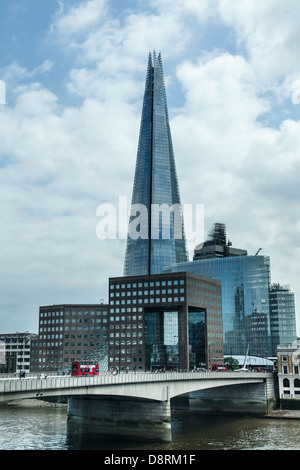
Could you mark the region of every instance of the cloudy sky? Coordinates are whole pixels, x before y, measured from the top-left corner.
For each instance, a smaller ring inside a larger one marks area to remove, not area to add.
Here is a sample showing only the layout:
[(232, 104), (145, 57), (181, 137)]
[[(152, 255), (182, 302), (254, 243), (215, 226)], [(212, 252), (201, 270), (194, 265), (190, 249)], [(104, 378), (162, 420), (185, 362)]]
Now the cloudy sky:
[[(101, 240), (97, 237), (98, 207), (105, 203), (118, 207), (119, 197), (131, 197), (148, 54), (154, 50), (162, 54), (172, 135), (182, 203), (204, 205), (204, 236), (215, 222), (226, 223), (228, 237), (236, 247), (271, 256), (271, 281), (290, 285), (295, 294), (297, 312), (300, 307), (300, 188), (300, 1), (294, 0), (113, 0), (0, 0), (0, 171), (1, 219), (0, 242), (0, 332), (5, 333), (23, 331), (38, 332), (38, 306), (59, 303), (92, 303), (107, 299), (108, 277), (122, 275), (126, 240), (121, 238)], [(298, 312), (297, 317), (299, 335), (300, 316)]]

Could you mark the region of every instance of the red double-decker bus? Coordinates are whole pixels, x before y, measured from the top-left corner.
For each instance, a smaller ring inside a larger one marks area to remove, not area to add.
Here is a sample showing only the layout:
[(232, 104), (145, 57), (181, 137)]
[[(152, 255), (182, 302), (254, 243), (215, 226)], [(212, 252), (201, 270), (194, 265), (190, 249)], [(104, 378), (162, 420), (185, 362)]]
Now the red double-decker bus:
[(223, 364), (212, 364), (211, 367), (211, 371), (227, 371), (227, 366)]
[(98, 361), (80, 360), (76, 361), (71, 362), (71, 376), (90, 376), (99, 375), (99, 365)]

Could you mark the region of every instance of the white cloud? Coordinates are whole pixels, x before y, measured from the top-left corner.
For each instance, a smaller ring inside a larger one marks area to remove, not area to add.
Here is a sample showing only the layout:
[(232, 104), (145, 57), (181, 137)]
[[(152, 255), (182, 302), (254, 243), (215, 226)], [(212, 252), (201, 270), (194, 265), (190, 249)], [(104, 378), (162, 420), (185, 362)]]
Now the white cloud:
[[(118, 240), (99, 241), (96, 236), (96, 209), (101, 202), (117, 203), (119, 195), (131, 196), (148, 50), (162, 50), (164, 64), (178, 59), (177, 80), (164, 65), (168, 86), (167, 96), (172, 118), (171, 125), (182, 203), (201, 203), (205, 205), (205, 234), (213, 222), (227, 223), (227, 232), (233, 243), (253, 255), (262, 245), (264, 254), (271, 256), (272, 279), (297, 289), (299, 273), (299, 192), (298, 188), (300, 129), (292, 93), (298, 91), (298, 7), (294, 2), (233, 0), (217, 2), (186, 0), (152, 0), (147, 6), (113, 15), (108, 1), (90, 0), (75, 3), (68, 9), (63, 3), (51, 26), (51, 38), (60, 52), (69, 58), (71, 48), (74, 61), (64, 77), (70, 105), (63, 105), (64, 97), (44, 83), (45, 74), (53, 71), (54, 61), (59, 68), (60, 53), (35, 67), (13, 62), (4, 69), (6, 79), (15, 84), (15, 103), (0, 107), (0, 170), (2, 227), (0, 243), (7, 248), (2, 253), (2, 287), (3, 309), (22, 312), (26, 310), (36, 325), (37, 311), (29, 312), (35, 301), (36, 306), (47, 303), (82, 301), (92, 302), (106, 296), (107, 277), (122, 274), (125, 244)], [(233, 50), (203, 50), (203, 43), (192, 44), (204, 25), (209, 29), (210, 22), (227, 26), (240, 47)], [(183, 91), (182, 107), (174, 109), (169, 96)], [(272, 112), (276, 118), (276, 128), (265, 123)], [(287, 99), (294, 108), (286, 113)], [(19, 294), (12, 298), (11, 289)], [(188, 55), (192, 46), (194, 56)]]
[(37, 76), (41, 74), (45, 74), (51, 70), (55, 66), (54, 61), (48, 60), (50, 59), (45, 59), (42, 64), (39, 65), (32, 70), (29, 70), (25, 67), (20, 66), (15, 60), (8, 66), (1, 68), (1, 76), (3, 80), (8, 82), (12, 81), (13, 83), (16, 81), (31, 78), (29, 79), (33, 79)]
[(51, 24), (51, 31), (57, 35), (67, 38), (73, 36), (77, 36), (83, 34), (91, 28), (96, 26), (101, 19), (102, 16), (106, 14), (107, 10), (107, 0), (89, 0), (78, 3), (73, 6), (66, 13), (63, 2), (59, 2), (59, 12), (58, 10), (56, 21)]
[[(103, 200), (117, 200), (119, 192), (130, 195), (134, 168), (138, 125), (138, 117), (131, 105), (121, 101), (115, 96), (109, 101), (109, 92), (104, 100), (85, 99), (79, 108), (61, 108), (58, 97), (38, 83), (20, 86), (16, 90), (16, 99), (14, 107), (0, 107), (0, 122), (3, 138), (0, 147), (1, 217), (3, 229), (0, 234), (1, 245), (6, 247), (1, 256), (1, 265), (6, 267), (1, 274), (1, 290), (3, 309), (12, 308), (20, 311), (32, 308), (32, 303), (42, 304), (46, 303), (74, 301), (85, 302), (99, 301), (99, 297), (107, 299), (107, 279), (109, 275), (122, 273), (122, 267), (119, 262), (124, 255), (124, 245), (117, 240), (109, 244), (99, 241), (96, 236), (97, 217), (96, 209)], [(18, 290), (18, 300), (11, 301)], [(130, 154), (132, 163), (127, 162)]]
[(67, 14), (59, 15), (51, 26), (52, 36), (55, 40), (76, 51), (78, 62), (88, 64), (98, 62), (102, 73), (113, 75), (121, 71), (145, 70), (142, 63), (147, 53), (155, 49), (162, 50), (169, 55), (176, 54), (186, 46), (190, 39), (190, 32), (181, 16), (182, 8), (169, 8), (168, 4), (164, 5), (169, 10), (167, 15), (160, 11), (163, 5), (160, 2), (147, 5), (143, 11), (128, 11), (124, 18), (112, 17), (107, 0), (92, 0), (73, 7)]
[(202, 22), (210, 18), (214, 11), (214, 0), (203, 0), (200, 2), (197, 0), (176, 0), (176, 2), (173, 0), (151, 0), (151, 5), (156, 8), (159, 13), (163, 19), (166, 15), (168, 16), (172, 15), (181, 18), (185, 15), (189, 16), (190, 15), (194, 16), (198, 21)]
[(299, 55), (298, 46), (300, 39), (299, 23), (300, 19), (300, 4), (292, 0), (288, 0), (284, 2), (277, 0), (267, 0), (263, 1), (255, 0), (245, 0), (241, 2), (238, 0), (219, 0), (218, 5), (221, 18), (229, 25), (235, 29), (238, 42), (245, 47), (248, 54), (251, 65), (255, 71), (259, 80), (263, 83), (270, 86), (275, 81), (282, 80), (285, 76), (294, 73), (296, 69), (299, 73)]

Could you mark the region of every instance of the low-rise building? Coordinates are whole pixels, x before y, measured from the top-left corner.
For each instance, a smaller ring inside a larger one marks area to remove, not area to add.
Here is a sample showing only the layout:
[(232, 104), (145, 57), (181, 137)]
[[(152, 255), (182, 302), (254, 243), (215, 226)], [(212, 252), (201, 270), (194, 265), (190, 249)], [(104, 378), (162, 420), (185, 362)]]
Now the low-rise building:
[(279, 345), (277, 349), (278, 357), (278, 375), (279, 397), (282, 404), (284, 400), (300, 400), (300, 338), (299, 338), (291, 344), (287, 345)]
[(41, 306), (39, 310), (39, 333), (37, 338), (32, 342), (31, 355), (31, 370), (36, 372), (43, 371), (57, 371), (69, 368), (72, 361), (80, 359), (90, 353), (95, 349), (107, 343), (108, 315), (108, 305), (104, 304), (57, 304), (46, 306)]
[(26, 373), (30, 372), (30, 365), (31, 345), (33, 341), (37, 338), (37, 334), (26, 332), (24, 333), (0, 334), (1, 351), (0, 364), (0, 373), (20, 373), (21, 371)]

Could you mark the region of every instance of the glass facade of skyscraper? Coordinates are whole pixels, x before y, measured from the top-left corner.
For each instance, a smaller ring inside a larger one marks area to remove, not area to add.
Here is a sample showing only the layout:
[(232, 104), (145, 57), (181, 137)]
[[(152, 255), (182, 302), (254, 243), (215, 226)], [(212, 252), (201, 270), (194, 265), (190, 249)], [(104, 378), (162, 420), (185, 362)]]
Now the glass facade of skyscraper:
[(272, 284), (269, 295), (270, 303), (270, 311), (271, 327), (273, 347), (273, 351), (277, 351), (277, 346), (291, 344), (297, 340), (296, 326), (295, 309), (294, 293), (290, 291), (290, 286), (282, 286), (279, 284)]
[(246, 353), (247, 348), (249, 344), (249, 354), (264, 357), (272, 355), (269, 302), (270, 268), (269, 258), (264, 256), (233, 256), (221, 258), (212, 258), (174, 265), (167, 268), (163, 272), (189, 272), (201, 276), (221, 281), (222, 287), (222, 306), (224, 351), (224, 355), (242, 355)]
[(136, 165), (127, 243), (124, 267), (124, 276), (140, 275), (161, 273), (164, 266), (177, 262), (188, 261), (184, 232), (182, 212), (171, 137), (166, 98), (161, 56), (154, 53), (152, 58), (150, 54), (148, 64)]

